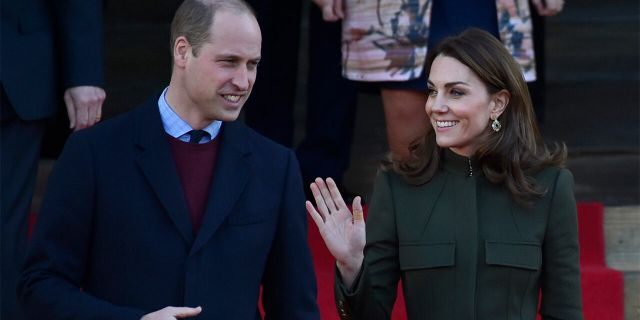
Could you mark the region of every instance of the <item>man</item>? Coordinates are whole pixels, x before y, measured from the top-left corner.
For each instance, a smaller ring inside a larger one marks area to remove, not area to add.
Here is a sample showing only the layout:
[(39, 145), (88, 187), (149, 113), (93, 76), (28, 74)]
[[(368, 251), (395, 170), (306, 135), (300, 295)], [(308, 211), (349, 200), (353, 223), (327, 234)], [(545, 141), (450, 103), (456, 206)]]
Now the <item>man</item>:
[(260, 59), (261, 33), (252, 10), (242, 0), (186, 0), (176, 12), (172, 26), (173, 69), (170, 84), (161, 94), (137, 109), (71, 136), (52, 175), (19, 285), (19, 295), (31, 319), (170, 319), (195, 317), (202, 319), (259, 319), (258, 300), (262, 284), (262, 305), (267, 319), (317, 319), (316, 290), (312, 264), (306, 241), (306, 222), (302, 184), (294, 153), (270, 141), (235, 120), (252, 89)]
[(18, 313), (16, 286), (20, 266), (27, 248), (27, 221), (34, 189), (42, 140), (46, 122), (53, 119), (64, 96), (70, 127), (77, 130), (89, 127), (99, 120), (105, 93), (101, 87), (103, 80), (102, 7), (100, 0), (81, 0), (59, 1), (38, 0), (2, 1), (0, 11), (1, 16), (0, 91), (0, 182), (1, 198), (0, 202), (1, 224), (1, 309), (0, 318), (14, 320), (22, 318)]

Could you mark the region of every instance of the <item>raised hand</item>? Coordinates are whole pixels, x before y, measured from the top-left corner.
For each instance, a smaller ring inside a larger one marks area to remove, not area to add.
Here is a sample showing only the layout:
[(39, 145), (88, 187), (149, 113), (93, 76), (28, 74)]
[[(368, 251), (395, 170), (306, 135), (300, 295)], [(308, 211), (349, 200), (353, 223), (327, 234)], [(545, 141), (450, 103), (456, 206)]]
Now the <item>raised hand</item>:
[(350, 212), (341, 195), (335, 183), (331, 178), (327, 178), (326, 182), (320, 178), (316, 178), (315, 182), (311, 183), (310, 187), (316, 203), (316, 208), (310, 201), (306, 201), (306, 208), (316, 224), (327, 247), (336, 260), (338, 268), (346, 285), (351, 286), (361, 267), (364, 256), (363, 252), (366, 240), (365, 225), (360, 196), (354, 198), (352, 207), (354, 212)]

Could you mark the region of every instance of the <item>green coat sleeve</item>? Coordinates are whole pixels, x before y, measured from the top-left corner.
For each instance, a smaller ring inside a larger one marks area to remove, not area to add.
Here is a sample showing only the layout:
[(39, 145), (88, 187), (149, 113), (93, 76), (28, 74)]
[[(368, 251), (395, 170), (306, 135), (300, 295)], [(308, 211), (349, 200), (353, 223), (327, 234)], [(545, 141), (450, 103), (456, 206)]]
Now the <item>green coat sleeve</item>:
[(398, 244), (394, 209), (394, 201), (390, 182), (391, 178), (389, 174), (381, 171), (376, 178), (370, 207), (366, 223), (366, 241), (364, 261), (360, 274), (351, 288), (346, 288), (342, 282), (339, 273), (336, 268), (335, 287), (335, 295), (338, 311), (342, 319), (389, 319), (392, 311), (397, 291), (397, 286), (400, 276), (398, 257)]
[(547, 226), (543, 246), (543, 258), (541, 279), (542, 301), (540, 313), (543, 319), (582, 319), (581, 290), (579, 264), (579, 255), (576, 205), (573, 188), (574, 183), (572, 174), (567, 170), (562, 169), (558, 174), (553, 188), (549, 190), (552, 194), (551, 204), (548, 214)]

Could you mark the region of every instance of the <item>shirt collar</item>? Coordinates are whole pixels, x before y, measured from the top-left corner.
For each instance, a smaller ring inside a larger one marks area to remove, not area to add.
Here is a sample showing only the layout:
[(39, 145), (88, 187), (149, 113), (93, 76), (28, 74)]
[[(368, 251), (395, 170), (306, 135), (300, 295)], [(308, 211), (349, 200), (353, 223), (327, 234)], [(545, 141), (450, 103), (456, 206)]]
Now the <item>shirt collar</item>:
[[(166, 133), (173, 137), (181, 140), (187, 142), (189, 141), (189, 132), (194, 129), (174, 111), (166, 99), (167, 87), (163, 91), (158, 100), (158, 106), (163, 126)], [(216, 120), (202, 129), (210, 134), (211, 140), (215, 139), (219, 133), (222, 125), (222, 121)], [(209, 141), (204, 140), (200, 143), (205, 143)]]

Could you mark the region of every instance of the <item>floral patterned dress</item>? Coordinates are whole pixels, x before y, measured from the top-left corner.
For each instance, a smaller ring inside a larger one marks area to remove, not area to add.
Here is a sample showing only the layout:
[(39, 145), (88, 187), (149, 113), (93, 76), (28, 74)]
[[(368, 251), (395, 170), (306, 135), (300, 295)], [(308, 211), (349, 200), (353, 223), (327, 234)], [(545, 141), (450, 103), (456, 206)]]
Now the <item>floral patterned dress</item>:
[[(343, 75), (352, 80), (372, 82), (385, 81), (405, 81), (418, 78), (423, 71), (427, 54), (430, 27), (432, 20), (439, 17), (432, 17), (433, 0), (346, 0), (346, 17), (343, 23), (342, 45)], [(496, 19), (501, 40), (522, 68), (525, 79), (532, 82), (536, 79), (531, 17), (528, 0), (496, 0)], [(434, 0), (437, 1), (454, 1), (452, 0)]]

